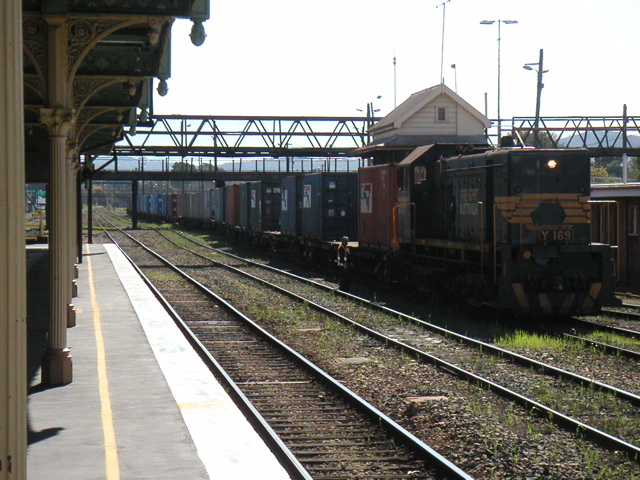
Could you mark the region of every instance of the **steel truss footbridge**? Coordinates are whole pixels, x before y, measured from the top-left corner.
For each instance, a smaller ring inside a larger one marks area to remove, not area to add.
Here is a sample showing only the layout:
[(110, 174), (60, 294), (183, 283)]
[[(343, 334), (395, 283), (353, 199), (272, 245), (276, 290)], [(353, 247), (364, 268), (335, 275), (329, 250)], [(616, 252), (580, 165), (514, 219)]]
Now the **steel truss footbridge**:
[[(593, 157), (614, 157), (626, 154), (630, 156), (640, 156), (640, 117), (630, 117), (625, 115), (616, 117), (539, 117), (537, 125), (538, 136), (546, 141), (544, 146), (554, 148), (587, 148)], [(532, 145), (536, 130), (536, 119), (532, 117), (514, 117), (511, 121), (511, 131), (514, 136), (519, 136), (523, 139), (525, 144)]]
[[(353, 150), (369, 144), (368, 130), (380, 118), (372, 117), (318, 117), (157, 115), (145, 124), (139, 124), (125, 133), (122, 141), (115, 146), (116, 155), (171, 157), (232, 157), (236, 158), (253, 157), (346, 157), (352, 155)], [(538, 123), (539, 135), (551, 140), (554, 147), (589, 148), (595, 156), (615, 156), (624, 153), (635, 155), (640, 153), (640, 117), (617, 116), (609, 117), (540, 117)], [(535, 117), (513, 117), (511, 121), (502, 119), (503, 126), (508, 123), (512, 133), (518, 132), (526, 143), (532, 144), (536, 121)]]
[(204, 116), (167, 115), (153, 117), (153, 121), (125, 134), (123, 142), (116, 145), (116, 154), (136, 156), (223, 157), (243, 158), (250, 157), (347, 157), (354, 149), (368, 145), (369, 140), (368, 129), (380, 118), (370, 117), (338, 117)]
[[(278, 173), (289, 172), (290, 162), (299, 158), (322, 159), (326, 162), (337, 159), (353, 159), (358, 156), (353, 151), (370, 144), (369, 129), (380, 118), (374, 117), (315, 117), (235, 116), (155, 115), (147, 122), (138, 124), (125, 133), (122, 141), (115, 146), (113, 159), (98, 170), (103, 170), (120, 157), (132, 157), (149, 160), (156, 159), (176, 160), (190, 158), (208, 159), (213, 169), (197, 172), (199, 179), (203, 176), (219, 178), (217, 163), (238, 159), (237, 173), (250, 177), (246, 169), (242, 172), (242, 159), (282, 159), (283, 165)], [(593, 157), (640, 156), (640, 117), (624, 116), (606, 117), (539, 117), (514, 117), (510, 120), (502, 119), (503, 132), (510, 130), (514, 137), (522, 139), (525, 145), (532, 145), (536, 129), (545, 147), (566, 148), (588, 148)], [(95, 171), (95, 179), (170, 177), (176, 180), (176, 172), (139, 172), (132, 173)], [(491, 128), (487, 137), (492, 138)]]

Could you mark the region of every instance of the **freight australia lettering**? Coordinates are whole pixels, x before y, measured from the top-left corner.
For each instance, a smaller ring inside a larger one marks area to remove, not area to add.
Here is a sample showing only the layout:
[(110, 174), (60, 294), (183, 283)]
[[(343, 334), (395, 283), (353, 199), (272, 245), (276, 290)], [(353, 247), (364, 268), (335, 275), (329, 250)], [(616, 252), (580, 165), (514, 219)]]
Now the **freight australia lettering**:
[(479, 188), (464, 188), (460, 190), (460, 207), (459, 211), (460, 215), (477, 216), (478, 214), (478, 202)]

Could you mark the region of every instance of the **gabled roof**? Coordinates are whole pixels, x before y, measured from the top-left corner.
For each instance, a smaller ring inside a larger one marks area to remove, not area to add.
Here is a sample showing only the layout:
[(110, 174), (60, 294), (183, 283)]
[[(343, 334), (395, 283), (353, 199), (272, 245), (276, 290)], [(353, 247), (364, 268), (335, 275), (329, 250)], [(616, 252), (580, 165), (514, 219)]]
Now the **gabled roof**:
[(413, 94), (385, 117), (374, 125), (368, 132), (374, 135), (382, 131), (400, 128), (405, 121), (410, 118), (425, 106), (442, 94), (446, 95), (476, 118), (488, 128), (491, 124), (490, 120), (443, 83)]

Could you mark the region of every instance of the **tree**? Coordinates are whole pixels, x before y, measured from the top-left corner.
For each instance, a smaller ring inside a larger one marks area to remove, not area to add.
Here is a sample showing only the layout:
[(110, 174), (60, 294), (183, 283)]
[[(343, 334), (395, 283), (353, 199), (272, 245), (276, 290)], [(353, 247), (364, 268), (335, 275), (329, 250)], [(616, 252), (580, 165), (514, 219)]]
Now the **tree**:
[(606, 179), (610, 178), (609, 172), (603, 167), (599, 167), (592, 165), (591, 168), (591, 172), (590, 174), (593, 179), (596, 179), (596, 184), (598, 179)]
[(191, 167), (192, 168), (190, 163), (183, 161), (179, 161), (181, 162), (174, 162), (172, 166), (172, 172), (187, 172), (191, 171)]
[(635, 180), (640, 180), (640, 157), (628, 157), (628, 178)]
[(622, 162), (620, 157), (599, 157), (594, 159), (593, 166), (602, 168), (607, 171), (609, 177), (622, 178)]

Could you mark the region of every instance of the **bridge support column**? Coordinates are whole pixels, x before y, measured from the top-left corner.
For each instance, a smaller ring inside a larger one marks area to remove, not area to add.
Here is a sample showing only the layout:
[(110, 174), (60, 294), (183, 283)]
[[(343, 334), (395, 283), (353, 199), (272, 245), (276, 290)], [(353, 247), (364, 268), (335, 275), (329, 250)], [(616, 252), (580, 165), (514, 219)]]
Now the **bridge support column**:
[(87, 197), (88, 219), (87, 218), (88, 226), (88, 235), (87, 242), (92, 245), (93, 241), (93, 222), (92, 213), (93, 201), (92, 186), (92, 181), (90, 178), (87, 182)]
[(137, 206), (138, 202), (138, 183), (135, 179), (132, 183), (132, 211), (131, 215), (132, 219), (132, 228), (137, 230), (138, 226), (138, 210)]

